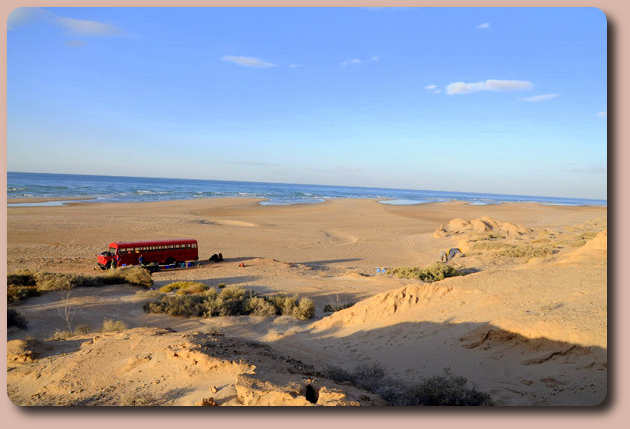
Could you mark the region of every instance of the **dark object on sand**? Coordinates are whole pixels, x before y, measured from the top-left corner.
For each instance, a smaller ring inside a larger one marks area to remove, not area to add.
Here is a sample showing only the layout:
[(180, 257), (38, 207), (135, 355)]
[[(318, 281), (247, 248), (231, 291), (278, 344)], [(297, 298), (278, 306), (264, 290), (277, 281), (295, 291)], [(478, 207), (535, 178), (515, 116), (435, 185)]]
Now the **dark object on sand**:
[(455, 256), (460, 255), (461, 257), (465, 257), (465, 256), (461, 251), (460, 249), (456, 248), (450, 248), (447, 254), (443, 249), (440, 253), (440, 258), (442, 262), (448, 262), (448, 260), (453, 259)]
[(217, 262), (223, 261), (223, 257), (221, 253), (217, 254), (213, 254), (209, 259), (210, 261)]

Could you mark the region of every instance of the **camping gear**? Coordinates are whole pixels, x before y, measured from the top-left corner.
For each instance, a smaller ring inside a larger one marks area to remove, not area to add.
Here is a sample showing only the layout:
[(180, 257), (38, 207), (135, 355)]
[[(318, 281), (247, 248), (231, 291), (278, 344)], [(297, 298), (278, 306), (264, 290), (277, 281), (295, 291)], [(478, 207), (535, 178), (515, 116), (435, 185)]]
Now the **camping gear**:
[(461, 251), (460, 249), (456, 248), (450, 248), (448, 254), (448, 259), (452, 259), (456, 256), (459, 255), (463, 257), (465, 256)]

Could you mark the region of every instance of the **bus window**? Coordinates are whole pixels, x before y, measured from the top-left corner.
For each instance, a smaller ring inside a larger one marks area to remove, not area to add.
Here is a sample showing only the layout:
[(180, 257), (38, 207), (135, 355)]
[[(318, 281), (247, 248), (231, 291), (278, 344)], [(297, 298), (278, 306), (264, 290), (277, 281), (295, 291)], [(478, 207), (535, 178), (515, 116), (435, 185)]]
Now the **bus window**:
[(119, 250), (119, 254), (125, 254), (127, 253), (127, 249), (125, 248), (120, 248)]
[(196, 248), (197, 246), (196, 242), (195, 244), (194, 242), (192, 245), (193, 248)]

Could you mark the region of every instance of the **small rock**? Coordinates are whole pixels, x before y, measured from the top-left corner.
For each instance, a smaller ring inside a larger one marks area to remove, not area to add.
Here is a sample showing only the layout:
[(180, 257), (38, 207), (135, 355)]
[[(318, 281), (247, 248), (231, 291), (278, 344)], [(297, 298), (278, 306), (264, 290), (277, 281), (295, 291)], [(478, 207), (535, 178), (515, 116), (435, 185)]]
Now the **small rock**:
[(210, 389), (210, 392), (215, 393), (217, 393), (218, 389), (217, 390), (216, 386), (212, 386)]
[(219, 405), (215, 402), (213, 397), (209, 397), (211, 398), (203, 398), (202, 400), (195, 402), (195, 406), (217, 406)]

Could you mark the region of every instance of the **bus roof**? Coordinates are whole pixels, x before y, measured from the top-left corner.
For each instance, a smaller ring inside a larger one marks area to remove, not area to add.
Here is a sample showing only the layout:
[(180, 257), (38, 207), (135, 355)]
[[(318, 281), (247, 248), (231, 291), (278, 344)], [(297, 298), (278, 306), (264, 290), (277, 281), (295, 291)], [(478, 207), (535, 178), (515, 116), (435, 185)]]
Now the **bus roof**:
[(109, 247), (119, 247), (117, 248), (126, 247), (142, 247), (162, 245), (188, 244), (197, 243), (197, 240), (193, 239), (174, 239), (170, 240), (162, 240), (148, 241), (126, 242), (114, 242), (110, 243)]

